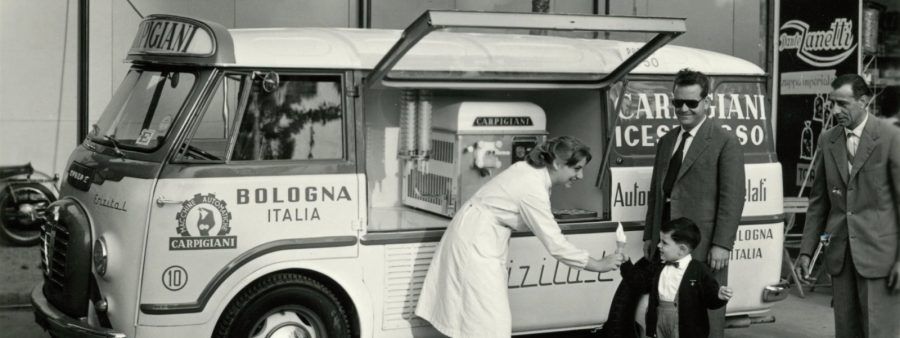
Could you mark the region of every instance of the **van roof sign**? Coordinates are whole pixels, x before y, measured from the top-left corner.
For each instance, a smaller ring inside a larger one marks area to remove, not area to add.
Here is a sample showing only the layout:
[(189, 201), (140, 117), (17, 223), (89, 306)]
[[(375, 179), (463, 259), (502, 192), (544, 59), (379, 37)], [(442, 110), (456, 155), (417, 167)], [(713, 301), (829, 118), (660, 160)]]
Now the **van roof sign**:
[(190, 18), (168, 15), (151, 15), (142, 21), (128, 54), (128, 61), (149, 61), (208, 64), (233, 62), (233, 49), (230, 35), (225, 28), (218, 24)]
[(187, 22), (181, 22), (173, 20), (155, 19), (142, 22), (131, 50), (135, 52), (141, 52), (151, 54), (177, 54), (206, 56), (214, 53), (214, 46), (212, 37), (209, 31), (198, 25)]

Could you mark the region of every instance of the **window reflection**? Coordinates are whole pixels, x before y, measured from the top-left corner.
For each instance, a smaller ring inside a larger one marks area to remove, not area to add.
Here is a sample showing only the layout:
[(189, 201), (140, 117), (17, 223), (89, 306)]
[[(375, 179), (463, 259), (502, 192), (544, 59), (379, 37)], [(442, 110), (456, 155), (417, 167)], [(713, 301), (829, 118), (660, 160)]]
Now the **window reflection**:
[(278, 87), (270, 92), (264, 91), (259, 81), (255, 81), (251, 89), (248, 104), (241, 125), (232, 160), (279, 160), (302, 159), (340, 159), (344, 157), (344, 130), (341, 85), (341, 78), (337, 76), (305, 75), (281, 75)]

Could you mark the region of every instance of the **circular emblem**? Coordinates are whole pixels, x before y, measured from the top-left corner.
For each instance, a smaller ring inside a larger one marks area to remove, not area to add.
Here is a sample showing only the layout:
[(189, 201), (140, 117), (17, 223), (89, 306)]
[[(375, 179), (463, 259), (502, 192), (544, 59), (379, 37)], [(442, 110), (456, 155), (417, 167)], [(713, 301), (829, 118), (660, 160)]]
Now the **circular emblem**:
[(186, 271), (183, 267), (179, 266), (170, 266), (163, 272), (162, 277), (162, 283), (168, 290), (173, 291), (177, 291), (183, 288), (186, 284), (188, 280), (188, 275)]
[(207, 236), (226, 236), (230, 231), (231, 214), (227, 209), (227, 205), (224, 201), (217, 199), (214, 194), (201, 195), (196, 193), (193, 198), (182, 203), (182, 209), (175, 215), (178, 222), (177, 231), (180, 235), (186, 237)]

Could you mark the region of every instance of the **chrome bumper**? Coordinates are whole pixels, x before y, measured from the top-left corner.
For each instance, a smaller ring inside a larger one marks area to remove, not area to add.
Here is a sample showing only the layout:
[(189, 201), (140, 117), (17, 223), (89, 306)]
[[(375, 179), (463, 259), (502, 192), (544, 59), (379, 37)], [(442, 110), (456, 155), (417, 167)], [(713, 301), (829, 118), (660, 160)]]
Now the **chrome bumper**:
[(767, 286), (764, 288), (762, 296), (763, 302), (774, 302), (783, 300), (787, 298), (788, 294), (788, 290), (789, 284), (785, 283), (779, 283), (779, 284)]
[(126, 338), (125, 334), (106, 328), (92, 326), (86, 322), (70, 317), (58, 310), (51, 304), (47, 300), (43, 293), (43, 282), (41, 282), (32, 290), (31, 297), (31, 301), (34, 309), (35, 321), (52, 335), (60, 337), (115, 338)]

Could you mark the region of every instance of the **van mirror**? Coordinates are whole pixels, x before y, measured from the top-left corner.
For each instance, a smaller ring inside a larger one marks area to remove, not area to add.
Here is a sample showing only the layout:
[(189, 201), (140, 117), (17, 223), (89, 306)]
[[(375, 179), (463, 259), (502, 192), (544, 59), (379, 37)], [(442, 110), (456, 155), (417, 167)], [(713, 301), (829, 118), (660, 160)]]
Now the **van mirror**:
[(262, 89), (267, 93), (271, 92), (278, 88), (280, 83), (279, 75), (275, 71), (270, 71), (261, 76), (259, 72), (257, 75), (261, 77), (261, 85)]
[(170, 72), (168, 76), (169, 78), (171, 88), (175, 88), (178, 86), (179, 80), (179, 73), (175, 72), (171, 73)]

